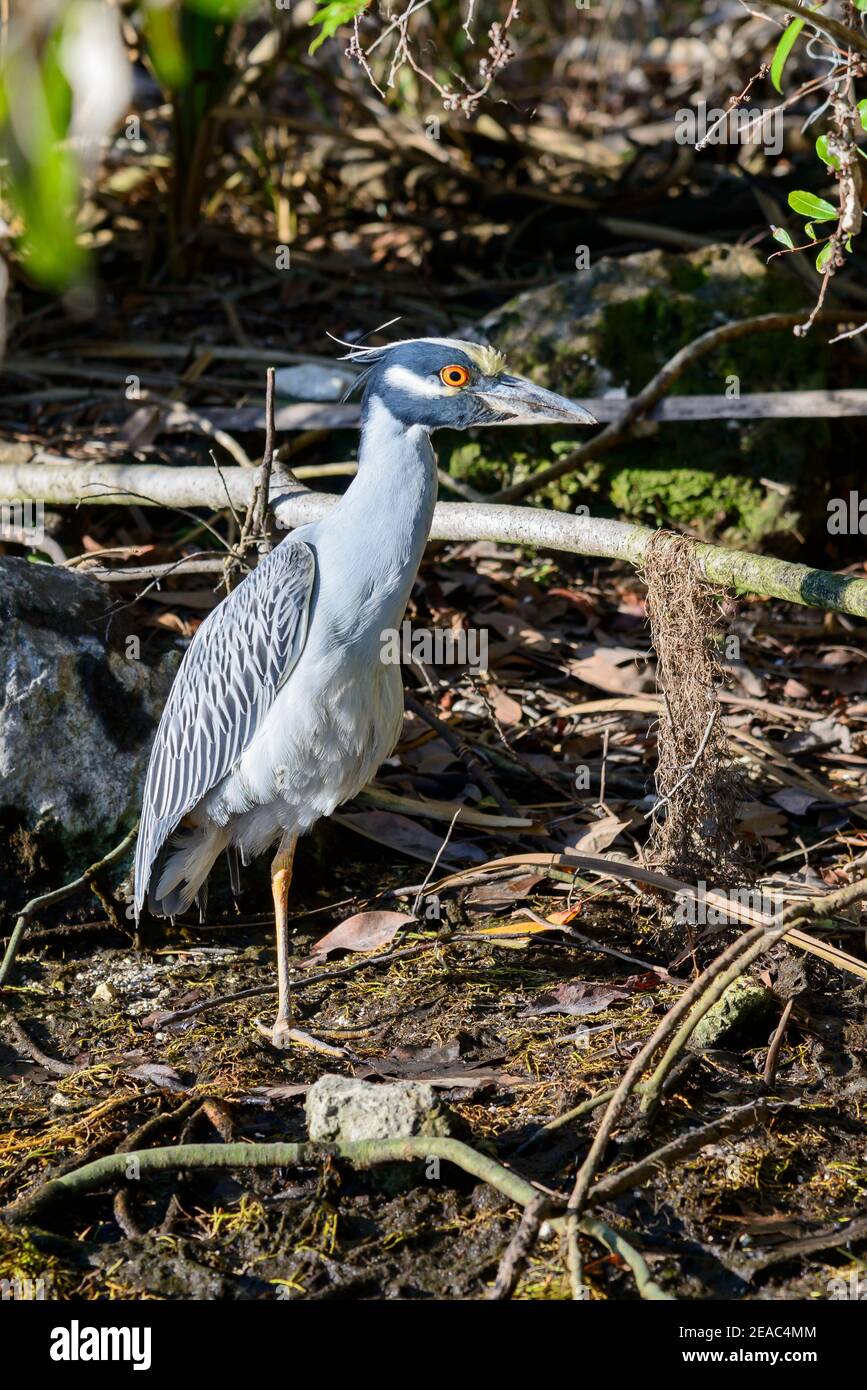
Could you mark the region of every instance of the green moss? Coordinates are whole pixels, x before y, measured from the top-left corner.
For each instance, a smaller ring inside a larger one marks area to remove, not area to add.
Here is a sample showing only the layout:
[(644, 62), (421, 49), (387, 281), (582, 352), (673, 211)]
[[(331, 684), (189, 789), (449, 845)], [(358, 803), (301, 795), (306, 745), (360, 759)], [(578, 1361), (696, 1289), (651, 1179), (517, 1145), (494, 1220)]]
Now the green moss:
[(685, 467), (668, 469), (622, 468), (610, 474), (610, 501), (617, 510), (658, 527), (670, 523), (692, 529), (703, 535), (719, 535), (724, 529), (756, 543), (771, 531), (789, 531), (795, 520), (786, 514), (782, 498), (745, 478), (730, 474), (718, 476), (707, 470)]

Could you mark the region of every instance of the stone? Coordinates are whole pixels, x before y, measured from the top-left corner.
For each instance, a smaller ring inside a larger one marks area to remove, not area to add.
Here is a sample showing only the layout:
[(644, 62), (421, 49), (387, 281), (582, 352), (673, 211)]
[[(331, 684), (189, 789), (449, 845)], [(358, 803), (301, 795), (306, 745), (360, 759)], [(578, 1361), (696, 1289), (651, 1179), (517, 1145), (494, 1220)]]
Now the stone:
[(327, 402), (340, 401), (357, 376), (355, 371), (337, 366), (329, 367), (314, 363), (304, 363), (275, 370), (275, 392), (278, 398), (290, 398), (305, 402)]
[(55, 886), (83, 869), (121, 840), (137, 818), (152, 737), (181, 655), (177, 649), (149, 656), (123, 614), (112, 613), (118, 597), (104, 585), (63, 567), (0, 556), (0, 828), (5, 849), (0, 869), (0, 899), (21, 901), (34, 884)]
[(105, 1005), (113, 1005), (117, 1000), (119, 996), (117, 991), (112, 984), (106, 981), (102, 981), (96, 987), (91, 996), (91, 1000), (95, 1003)]
[(305, 1105), (309, 1137), (314, 1142), (346, 1142), (417, 1136), (447, 1136), (451, 1130), (448, 1115), (439, 1104), (433, 1087), (426, 1082), (402, 1081), (378, 1084), (334, 1074), (326, 1074), (318, 1079), (309, 1090)]
[(702, 1052), (718, 1046), (734, 1033), (754, 1027), (772, 1016), (777, 1004), (775, 994), (758, 981), (749, 977), (741, 977), (733, 982), (699, 1022), (690, 1038), (689, 1046), (693, 1051)]

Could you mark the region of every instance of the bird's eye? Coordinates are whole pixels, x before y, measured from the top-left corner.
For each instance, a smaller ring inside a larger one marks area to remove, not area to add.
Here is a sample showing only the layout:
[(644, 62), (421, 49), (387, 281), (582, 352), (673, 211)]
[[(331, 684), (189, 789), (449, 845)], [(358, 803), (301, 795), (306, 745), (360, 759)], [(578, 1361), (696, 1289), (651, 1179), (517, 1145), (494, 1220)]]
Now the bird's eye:
[(447, 386), (458, 388), (466, 386), (470, 379), (470, 373), (468, 369), (462, 365), (458, 364), (449, 364), (442, 368), (439, 374), (442, 382)]

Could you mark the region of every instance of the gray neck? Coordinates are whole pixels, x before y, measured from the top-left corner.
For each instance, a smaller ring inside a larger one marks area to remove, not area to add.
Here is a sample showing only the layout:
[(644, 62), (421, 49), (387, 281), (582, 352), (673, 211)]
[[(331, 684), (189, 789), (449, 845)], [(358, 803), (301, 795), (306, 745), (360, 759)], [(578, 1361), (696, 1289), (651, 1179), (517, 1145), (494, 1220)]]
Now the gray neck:
[(419, 426), (405, 426), (393, 416), (376, 396), (365, 404), (356, 477), (320, 528), (320, 547), (329, 552), (329, 569), (341, 575), (343, 610), (357, 633), (363, 627), (381, 628), (400, 625), (429, 533), (437, 493), (436, 460), (428, 433)]

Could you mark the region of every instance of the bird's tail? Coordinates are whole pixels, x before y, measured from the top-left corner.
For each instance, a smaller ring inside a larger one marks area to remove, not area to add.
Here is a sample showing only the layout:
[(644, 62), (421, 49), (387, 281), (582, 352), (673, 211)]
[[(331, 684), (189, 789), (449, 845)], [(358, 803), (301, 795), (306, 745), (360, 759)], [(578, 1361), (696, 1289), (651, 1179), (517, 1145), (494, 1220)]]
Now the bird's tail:
[(226, 846), (227, 836), (226, 831), (211, 824), (198, 827), (180, 826), (162, 847), (153, 866), (148, 894), (148, 907), (155, 915), (174, 916), (185, 912), (197, 898), (201, 909), (207, 899), (206, 881), (217, 858)]

